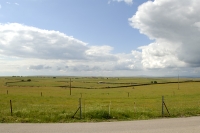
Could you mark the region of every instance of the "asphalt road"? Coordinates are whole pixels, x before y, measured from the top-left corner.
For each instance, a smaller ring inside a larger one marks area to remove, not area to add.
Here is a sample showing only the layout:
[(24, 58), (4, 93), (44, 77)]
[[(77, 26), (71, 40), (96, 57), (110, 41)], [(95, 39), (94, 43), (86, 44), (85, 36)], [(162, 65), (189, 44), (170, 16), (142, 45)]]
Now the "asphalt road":
[(188, 118), (181, 118), (163, 119), (149, 120), (118, 122), (111, 122), (89, 123), (71, 123), (39, 124), (30, 124), (32, 123), (26, 124), (0, 124), (0, 133), (200, 133), (200, 117), (192, 117)]

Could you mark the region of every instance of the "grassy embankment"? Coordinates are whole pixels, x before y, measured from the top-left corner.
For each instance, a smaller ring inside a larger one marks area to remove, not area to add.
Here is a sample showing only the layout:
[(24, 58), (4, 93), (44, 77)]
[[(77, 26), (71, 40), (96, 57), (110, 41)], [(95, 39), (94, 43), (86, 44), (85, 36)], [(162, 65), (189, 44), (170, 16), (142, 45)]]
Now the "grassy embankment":
[[(69, 77), (25, 77), (0, 77), (0, 122), (46, 122), (70, 122), (85, 121), (89, 122), (94, 121), (104, 121), (127, 120), (150, 119), (161, 117), (161, 97), (165, 95), (165, 102), (170, 113), (170, 117), (195, 116), (200, 114), (200, 82), (194, 82), (200, 79), (185, 79), (181, 78), (178, 86), (177, 78), (99, 78), (88, 78), (72, 77), (72, 95), (69, 95)], [(82, 98), (82, 119), (79, 119), (79, 112), (73, 119), (72, 117), (79, 105), (78, 101), (81, 96)], [(13, 110), (12, 117), (10, 110), (10, 100), (12, 100)], [(157, 84), (151, 84), (152, 81), (157, 81)], [(165, 116), (168, 116), (167, 112), (165, 109)], [(182, 82), (189, 80), (191, 82)], [(26, 81), (31, 78), (30, 82)], [(109, 106), (110, 108), (110, 115), (109, 112)], [(161, 84), (166, 83), (168, 84)]]

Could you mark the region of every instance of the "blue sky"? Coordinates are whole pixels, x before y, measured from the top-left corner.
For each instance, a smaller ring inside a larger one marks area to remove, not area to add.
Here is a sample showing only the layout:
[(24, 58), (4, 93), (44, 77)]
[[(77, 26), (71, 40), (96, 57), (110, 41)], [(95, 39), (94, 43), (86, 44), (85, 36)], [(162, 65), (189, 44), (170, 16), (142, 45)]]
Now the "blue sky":
[(200, 4), (197, 0), (192, 1), (164, 0), (83, 0), (14, 0), (0, 1), (0, 63), (2, 64), (0, 74), (1, 76), (12, 75), (48, 75), (103, 76), (172, 76), (177, 75), (178, 70), (183, 76), (198, 76), (199, 72), (200, 59), (198, 59), (200, 51), (198, 50), (200, 42), (198, 38), (200, 25), (200, 20), (197, 13), (199, 9), (195, 6)]
[(58, 0), (60, 1), (52, 0), (17, 0), (19, 1), (2, 2), (1, 5), (2, 5), (1, 14), (4, 16), (0, 18), (1, 23), (8, 23), (6, 22), (15, 23), (19, 23), (40, 28), (42, 29), (59, 31), (64, 33), (67, 35), (72, 36), (78, 39), (88, 43), (90, 45), (109, 45), (115, 48), (114, 49), (113, 52), (131, 52), (132, 49), (135, 49), (139, 46), (149, 44), (150, 41), (147, 36), (139, 34), (139, 32), (137, 29), (133, 29), (129, 24), (128, 18), (132, 17), (137, 10), (137, 7), (144, 2), (147, 2), (144, 0), (138, 0), (133, 2), (133, 4), (128, 4), (124, 2), (111, 1), (105, 0)]

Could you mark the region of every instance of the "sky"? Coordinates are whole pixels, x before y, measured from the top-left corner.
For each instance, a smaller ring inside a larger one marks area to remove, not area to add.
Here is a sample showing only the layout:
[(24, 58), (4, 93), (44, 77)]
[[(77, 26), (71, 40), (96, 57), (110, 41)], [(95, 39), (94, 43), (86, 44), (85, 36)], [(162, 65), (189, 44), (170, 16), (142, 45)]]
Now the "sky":
[(155, 77), (178, 76), (176, 75), (185, 76), (200, 77), (200, 19), (199, 12), (200, 0), (58, 0), (0, 0), (0, 76), (30, 76), (41, 75), (72, 76), (129, 76), (148, 76)]

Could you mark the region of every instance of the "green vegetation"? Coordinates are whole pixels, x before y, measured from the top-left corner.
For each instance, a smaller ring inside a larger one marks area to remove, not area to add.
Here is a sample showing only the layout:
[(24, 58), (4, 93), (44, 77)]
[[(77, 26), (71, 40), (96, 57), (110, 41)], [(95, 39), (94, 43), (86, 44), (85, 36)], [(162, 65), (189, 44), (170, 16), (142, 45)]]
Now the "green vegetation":
[[(0, 77), (0, 123), (11, 122), (19, 123), (24, 122), (44, 123), (53, 122), (76, 122), (109, 121), (127, 120), (150, 119), (162, 117), (161, 113), (162, 111), (161, 104), (162, 96), (164, 96), (167, 107), (171, 115), (169, 116), (165, 108), (164, 113), (165, 117), (172, 117), (195, 116), (200, 114), (200, 84), (199, 79), (180, 78), (178, 83), (176, 78), (125, 78), (81, 77), (20, 77), (15, 76), (11, 77)], [(73, 119), (72, 117), (79, 107), (79, 98), (82, 98), (82, 119), (79, 118), (79, 110)], [(12, 107), (13, 111), (11, 116), (10, 105), (10, 99), (12, 102)], [(70, 96), (70, 79), (71, 78), (72, 93)]]

